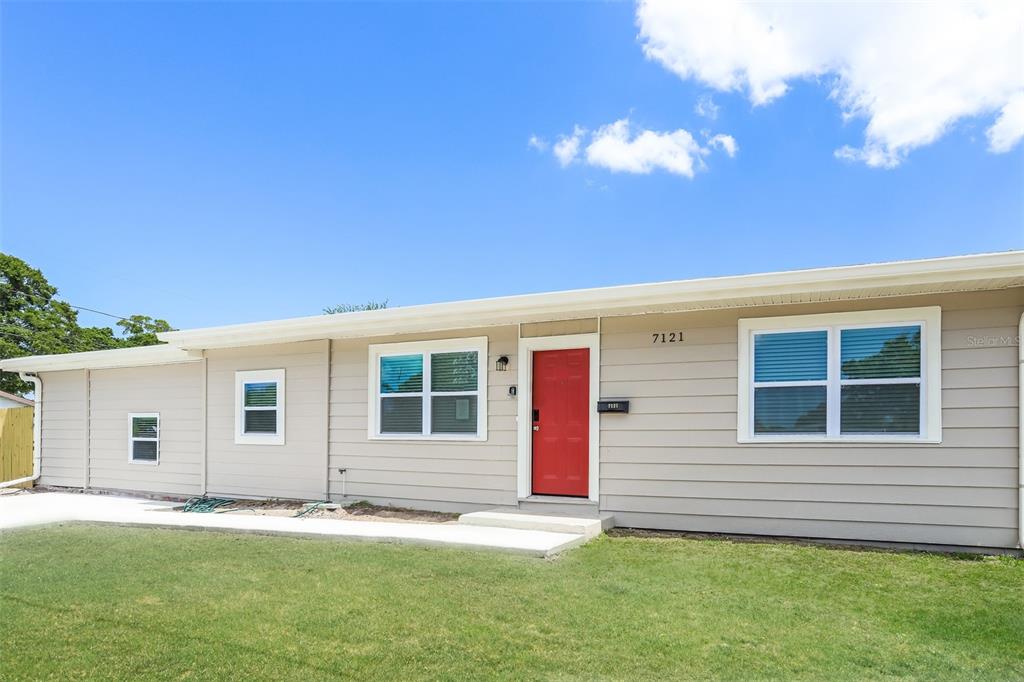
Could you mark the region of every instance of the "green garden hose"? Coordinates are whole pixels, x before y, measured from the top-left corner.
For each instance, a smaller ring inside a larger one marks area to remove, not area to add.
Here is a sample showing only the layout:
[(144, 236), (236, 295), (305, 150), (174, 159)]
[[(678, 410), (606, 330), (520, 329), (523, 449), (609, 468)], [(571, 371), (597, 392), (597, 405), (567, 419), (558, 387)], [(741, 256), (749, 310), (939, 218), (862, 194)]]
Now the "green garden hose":
[(295, 514), (292, 516), (296, 518), (304, 516), (322, 507), (327, 503), (322, 501), (311, 504), (305, 506)]
[(195, 497), (188, 499), (182, 510), (184, 512), (207, 513), (212, 513), (220, 507), (234, 503), (233, 499), (219, 498)]

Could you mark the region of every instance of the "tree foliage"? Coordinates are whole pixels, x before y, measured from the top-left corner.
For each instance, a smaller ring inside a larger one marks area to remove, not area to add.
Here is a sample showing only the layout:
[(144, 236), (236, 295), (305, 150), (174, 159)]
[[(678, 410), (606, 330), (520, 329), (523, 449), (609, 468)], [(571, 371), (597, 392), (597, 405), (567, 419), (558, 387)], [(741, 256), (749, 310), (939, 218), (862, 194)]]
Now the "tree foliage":
[(866, 357), (847, 360), (842, 365), (843, 377), (850, 379), (866, 379), (882, 377), (909, 377), (918, 375), (920, 371), (921, 339), (920, 329), (918, 327), (913, 333), (900, 335), (885, 340), (879, 351)]
[[(68, 303), (57, 298), (58, 290), (48, 282), (41, 272), (14, 256), (0, 252), (0, 359), (36, 355), (88, 351), (159, 344), (155, 333), (172, 330), (165, 320), (136, 314), (117, 322), (119, 333), (108, 327), (83, 327), (78, 324), (77, 311)], [(21, 394), (31, 391), (31, 385), (10, 373), (0, 373), (0, 390)]]
[(157, 333), (172, 331), (170, 324), (165, 320), (137, 314), (121, 320), (116, 323), (121, 329), (122, 336), (121, 343), (122, 347), (134, 347), (161, 344), (157, 337)]
[(336, 306), (327, 307), (322, 310), (326, 314), (335, 314), (346, 313), (384, 309), (388, 307), (388, 299), (377, 301), (372, 300), (361, 304), (340, 304)]

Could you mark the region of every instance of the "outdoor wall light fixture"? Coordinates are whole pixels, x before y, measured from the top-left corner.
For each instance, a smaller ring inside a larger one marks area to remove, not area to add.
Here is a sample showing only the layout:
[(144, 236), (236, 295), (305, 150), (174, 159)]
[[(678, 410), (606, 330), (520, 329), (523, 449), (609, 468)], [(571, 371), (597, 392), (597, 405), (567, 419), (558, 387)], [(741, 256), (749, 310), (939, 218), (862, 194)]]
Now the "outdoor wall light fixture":
[(496, 362), (496, 371), (501, 372), (507, 371), (509, 360), (508, 356), (503, 355), (498, 358)]

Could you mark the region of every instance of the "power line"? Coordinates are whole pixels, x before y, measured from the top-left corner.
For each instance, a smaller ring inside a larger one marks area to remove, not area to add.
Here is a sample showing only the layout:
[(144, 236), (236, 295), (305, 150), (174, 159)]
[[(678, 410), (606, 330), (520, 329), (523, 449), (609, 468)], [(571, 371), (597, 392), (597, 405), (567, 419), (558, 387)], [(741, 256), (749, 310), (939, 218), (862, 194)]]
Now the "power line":
[[(0, 336), (4, 336), (30, 342), (34, 341), (37, 335), (46, 335), (43, 331), (21, 327), (14, 325), (6, 325), (0, 324)], [(93, 348), (83, 344), (84, 339), (72, 336), (71, 339), (67, 333), (58, 337), (61, 342), (66, 343), (73, 352), (82, 352), (90, 350), (102, 350), (102, 348)]]
[(55, 302), (62, 302), (69, 307), (79, 310), (84, 310), (116, 319), (124, 321), (130, 321), (130, 319), (125, 317), (109, 313), (88, 307), (71, 304), (70, 302), (56, 297), (47, 297), (28, 291), (20, 291), (15, 294), (30, 299), (35, 299), (37, 305), (48, 305)]
[(129, 321), (131, 319), (120, 316), (108, 313), (94, 309), (82, 306), (78, 306), (68, 303), (66, 304), (70, 307), (79, 310), (83, 310), (95, 313), (116, 319), (124, 321)]

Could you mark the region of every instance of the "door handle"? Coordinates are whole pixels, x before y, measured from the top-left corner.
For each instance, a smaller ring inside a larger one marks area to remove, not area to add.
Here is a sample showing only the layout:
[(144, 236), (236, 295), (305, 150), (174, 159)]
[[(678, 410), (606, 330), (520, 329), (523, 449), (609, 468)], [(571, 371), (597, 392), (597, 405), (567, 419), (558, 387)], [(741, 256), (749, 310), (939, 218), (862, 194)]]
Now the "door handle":
[(539, 425), (535, 425), (532, 427), (533, 431), (539, 431), (540, 427)]

